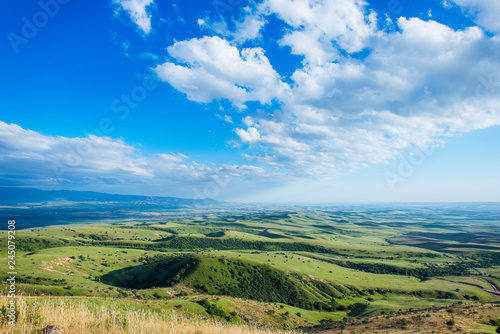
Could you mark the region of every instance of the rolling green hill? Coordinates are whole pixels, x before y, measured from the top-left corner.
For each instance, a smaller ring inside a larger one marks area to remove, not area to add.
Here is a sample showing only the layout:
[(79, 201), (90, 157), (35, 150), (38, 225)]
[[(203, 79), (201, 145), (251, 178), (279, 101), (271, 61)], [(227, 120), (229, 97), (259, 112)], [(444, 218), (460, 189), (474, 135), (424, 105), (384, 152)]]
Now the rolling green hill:
[[(18, 290), (33, 296), (110, 301), (135, 303), (159, 312), (179, 312), (190, 318), (213, 318), (223, 322), (257, 324), (282, 329), (312, 326), (368, 317), (382, 316), (461, 303), (470, 304), (500, 302), (500, 295), (493, 294), (491, 282), (500, 283), (500, 253), (494, 249), (500, 246), (500, 240), (491, 236), (500, 231), (493, 219), (456, 219), (457, 214), (429, 213), (376, 212), (331, 210), (316, 210), (215, 215), (158, 221), (113, 221), (109, 224), (76, 225), (16, 231)], [(479, 236), (488, 248), (469, 250)], [(425, 248), (412, 241), (415, 237), (427, 239)], [(6, 249), (6, 233), (1, 231), (0, 247)], [(2, 291), (6, 293), (5, 274), (0, 273)], [(440, 221), (434, 228), (428, 224), (438, 216)], [(441, 247), (426, 247), (430, 243), (440, 243)], [(488, 231), (488, 238), (482, 238), (481, 230)], [(455, 223), (452, 235), (448, 227), (451, 222)], [(6, 261), (6, 252), (1, 252), (2, 261)]]

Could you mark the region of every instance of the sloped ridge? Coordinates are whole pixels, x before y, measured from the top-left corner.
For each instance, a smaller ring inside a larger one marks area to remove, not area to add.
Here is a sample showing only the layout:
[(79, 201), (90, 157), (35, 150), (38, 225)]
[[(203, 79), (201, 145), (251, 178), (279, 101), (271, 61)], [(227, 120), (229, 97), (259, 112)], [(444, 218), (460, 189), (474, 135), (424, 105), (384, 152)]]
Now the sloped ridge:
[(139, 260), (144, 264), (113, 271), (101, 276), (101, 282), (117, 287), (135, 289), (146, 289), (156, 287), (168, 287), (180, 282), (192, 272), (196, 267), (199, 261), (196, 257), (189, 255), (157, 255), (153, 257), (144, 257)]
[(344, 310), (343, 306), (339, 305), (335, 298), (341, 298), (346, 295), (353, 296), (362, 296), (365, 292), (352, 287), (348, 288), (325, 281), (320, 281), (298, 273), (287, 273), (267, 265), (238, 259), (205, 257), (201, 259), (199, 264), (193, 272), (184, 280), (184, 284), (193, 288), (201, 293), (213, 295), (223, 295), (253, 300), (261, 302), (273, 302), (282, 303), (306, 309), (331, 310)]
[(202, 294), (228, 296), (247, 299), (262, 302), (276, 302), (311, 310), (315, 309), (328, 311), (347, 310), (335, 300), (344, 296), (361, 296), (367, 293), (353, 287), (348, 287), (323, 280), (319, 280), (299, 273), (287, 273), (266, 264), (262, 264), (245, 260), (187, 254), (159, 254), (154, 256), (142, 257), (139, 265), (116, 270), (101, 276), (101, 282), (112, 286), (131, 289), (142, 289), (168, 287), (181, 282), (187, 287), (191, 288)]

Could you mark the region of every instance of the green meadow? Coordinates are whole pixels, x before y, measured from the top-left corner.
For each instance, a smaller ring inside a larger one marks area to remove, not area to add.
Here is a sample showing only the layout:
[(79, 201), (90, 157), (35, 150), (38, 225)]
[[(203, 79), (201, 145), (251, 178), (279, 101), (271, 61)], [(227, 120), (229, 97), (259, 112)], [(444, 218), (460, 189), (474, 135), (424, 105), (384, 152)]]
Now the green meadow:
[[(114, 221), (109, 224), (71, 225), (16, 231), (18, 289), (22, 294), (42, 298), (58, 296), (74, 302), (83, 300), (98, 305), (108, 303), (161, 312), (180, 312), (190, 317), (213, 318), (224, 322), (259, 324), (281, 329), (305, 327), (365, 317), (446, 306), (458, 303), (466, 304), (500, 302), (500, 297), (484, 290), (493, 288), (483, 277), (498, 283), (500, 275), (499, 229), (489, 220), (459, 220), (456, 214), (440, 214), (425, 212), (378, 212), (323, 210), (262, 212), (233, 215), (230, 211), (206, 216), (164, 221)], [(6, 262), (6, 232), (2, 230), (2, 261)], [(481, 242), (483, 248), (473, 248)], [(7, 285), (0, 286), (5, 293)]]

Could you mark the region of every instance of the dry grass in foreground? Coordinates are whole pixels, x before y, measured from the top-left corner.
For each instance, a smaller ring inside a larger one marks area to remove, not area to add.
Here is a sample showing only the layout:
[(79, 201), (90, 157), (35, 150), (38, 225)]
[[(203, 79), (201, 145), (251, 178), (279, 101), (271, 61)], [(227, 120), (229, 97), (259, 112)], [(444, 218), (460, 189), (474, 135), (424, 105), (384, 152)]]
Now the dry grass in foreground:
[(389, 334), (405, 334), (410, 333), (433, 334), (452, 334), (456, 333), (481, 334), (496, 333), (496, 326), (489, 325), (489, 319), (500, 319), (500, 304), (478, 304), (459, 305), (443, 307), (431, 309), (404, 312), (388, 316), (377, 316), (366, 318), (352, 319), (344, 323), (340, 323), (314, 328), (309, 333), (328, 334), (353, 334), (358, 333)]
[[(218, 322), (211, 320), (199, 320), (189, 319), (179, 314), (141, 310), (113, 308), (95, 305), (90, 301), (83, 300), (76, 303), (55, 299), (49, 301), (33, 298), (17, 297), (18, 322), (15, 327), (8, 324), (4, 314), (1, 318), (0, 333), (16, 334), (21, 333), (40, 333), (42, 328), (48, 325), (54, 325), (60, 328), (63, 334), (102, 334), (107, 333), (119, 334), (124, 333), (199, 334), (278, 334), (298, 334), (293, 331), (281, 331), (270, 329), (264, 329), (241, 324), (233, 324)], [(7, 306), (8, 299), (3, 296), (0, 300), (0, 307)]]

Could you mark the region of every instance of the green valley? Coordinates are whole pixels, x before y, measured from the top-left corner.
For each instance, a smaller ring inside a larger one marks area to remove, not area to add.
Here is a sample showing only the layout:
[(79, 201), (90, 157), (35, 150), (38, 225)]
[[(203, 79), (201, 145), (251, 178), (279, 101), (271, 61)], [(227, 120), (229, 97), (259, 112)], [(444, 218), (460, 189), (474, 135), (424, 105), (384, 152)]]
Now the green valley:
[[(316, 328), (328, 331), (327, 324), (344, 324), (352, 319), (365, 319), (460, 305), (486, 305), (500, 302), (500, 293), (494, 291), (500, 282), (500, 230), (498, 226), (498, 216), (478, 217), (475, 211), (462, 212), (468, 219), (456, 219), (456, 212), (421, 207), (407, 210), (341, 209), (322, 208), (282, 211), (249, 212), (235, 215), (223, 210), (200, 216), (175, 219), (132, 222), (116, 220), (107, 224), (69, 225), (21, 230), (16, 232), (17, 252), (17, 286), (23, 295), (43, 301), (49, 296), (73, 302), (84, 300), (99, 304), (110, 300), (155, 312), (180, 313), (192, 319), (209, 318), (228, 323), (264, 326), (278, 330), (291, 329), (306, 331)], [(6, 249), (6, 232), (2, 232), (2, 249)], [(7, 286), (4, 282), (2, 289), (5, 295)]]

